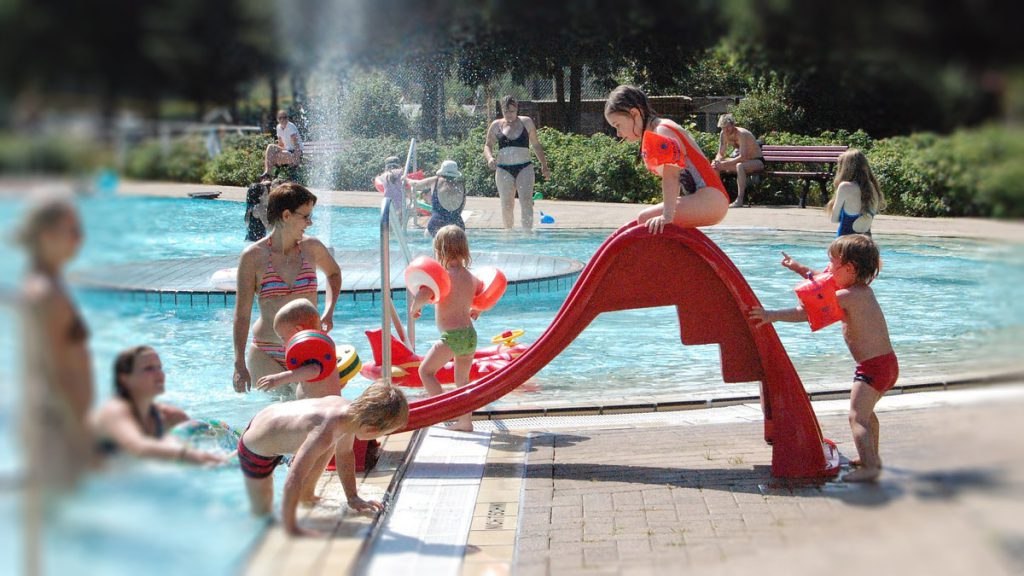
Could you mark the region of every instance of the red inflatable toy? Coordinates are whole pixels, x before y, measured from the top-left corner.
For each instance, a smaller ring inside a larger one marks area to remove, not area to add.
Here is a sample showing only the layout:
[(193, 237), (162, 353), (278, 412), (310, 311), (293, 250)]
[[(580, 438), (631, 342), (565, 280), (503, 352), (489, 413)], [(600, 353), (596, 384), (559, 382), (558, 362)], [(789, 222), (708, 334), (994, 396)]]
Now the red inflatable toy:
[(507, 287), (507, 280), (504, 274), (499, 269), (492, 267), (483, 267), (478, 270), (474, 271), (474, 275), (482, 282), (471, 304), (471, 309), (479, 312), (491, 309), (503, 295)]
[[(526, 351), (529, 346), (523, 344), (499, 345), (476, 349), (470, 373), (470, 381), (474, 381), (507, 365)], [(392, 380), (394, 384), (407, 387), (423, 387), (418, 371), (422, 357), (412, 352), (399, 340), (391, 335), (392, 355)], [(365, 377), (374, 381), (381, 377), (381, 357), (382, 343), (381, 330), (376, 329), (365, 332), (370, 343), (373, 355), (373, 364), (364, 364), (360, 372)], [(454, 361), (449, 361), (436, 375), (441, 384), (454, 384)]]
[(337, 369), (337, 360), (335, 343), (327, 333), (315, 330), (304, 330), (295, 334), (286, 344), (286, 364), (289, 370), (294, 370), (311, 363), (319, 364), (320, 373), (309, 381), (315, 382), (322, 380)]
[(811, 330), (816, 331), (843, 319), (844, 313), (838, 302), (836, 294), (837, 287), (834, 279), (831, 274), (824, 273), (816, 276), (799, 285), (795, 290), (796, 294), (807, 314)]
[(432, 258), (425, 256), (420, 256), (413, 260), (406, 269), (405, 276), (407, 290), (410, 298), (414, 298), (422, 287), (427, 287), (433, 294), (430, 302), (435, 304), (445, 299), (450, 292), (451, 284), (447, 270), (438, 262)]

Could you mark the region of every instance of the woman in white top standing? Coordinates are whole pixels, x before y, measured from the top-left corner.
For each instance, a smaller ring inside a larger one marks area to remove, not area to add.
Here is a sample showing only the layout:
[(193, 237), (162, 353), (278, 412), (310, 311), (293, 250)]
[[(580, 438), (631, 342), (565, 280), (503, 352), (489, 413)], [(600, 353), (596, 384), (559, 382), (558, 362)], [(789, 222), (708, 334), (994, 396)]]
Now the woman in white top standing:
[(265, 170), (257, 180), (263, 180), (269, 178), (272, 170), (275, 166), (286, 165), (299, 166), (302, 157), (303, 145), (300, 134), (295, 124), (290, 122), (287, 111), (279, 110), (277, 114), (278, 123), (276, 127), (277, 143), (268, 145), (265, 152)]
[(533, 191), (535, 180), (535, 175), (530, 151), (532, 147), (540, 163), (542, 173), (545, 178), (550, 178), (550, 172), (543, 148), (538, 138), (535, 125), (531, 118), (518, 115), (518, 102), (511, 96), (505, 96), (502, 100), (502, 117), (492, 122), (487, 131), (484, 149), (484, 154), (488, 167), (496, 172), (495, 179), (501, 203), (503, 221), (505, 229), (512, 229), (514, 225), (514, 209), (515, 195), (519, 195), (522, 216), (521, 223), (524, 230), (528, 231), (532, 230), (533, 220)]
[(874, 216), (885, 207), (885, 200), (877, 181), (870, 168), (867, 158), (860, 150), (851, 148), (839, 156), (834, 181), (835, 194), (825, 208), (831, 221), (839, 224), (836, 237), (850, 234), (865, 234), (870, 236)]

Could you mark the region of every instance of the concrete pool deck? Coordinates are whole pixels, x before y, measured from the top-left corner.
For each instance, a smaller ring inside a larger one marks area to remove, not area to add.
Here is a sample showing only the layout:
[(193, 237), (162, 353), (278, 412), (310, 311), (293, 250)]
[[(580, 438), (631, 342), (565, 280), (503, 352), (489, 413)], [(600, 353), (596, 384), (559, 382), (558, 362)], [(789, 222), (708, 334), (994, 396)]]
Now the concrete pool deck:
[[(903, 234), (938, 237), (956, 237), (1024, 243), (1024, 222), (973, 218), (922, 218), (881, 215), (874, 220), (873, 231), (877, 234)], [(535, 217), (536, 229), (616, 228), (633, 219), (645, 205), (572, 201), (540, 200), (535, 202), (535, 208), (556, 218), (553, 225), (541, 225)], [(827, 221), (820, 208), (811, 207), (803, 209), (791, 206), (732, 208), (723, 222), (716, 227), (749, 227), (799, 231), (834, 232), (836, 225)], [(218, 200), (244, 202), (246, 189), (242, 187), (153, 182), (129, 182), (121, 183), (118, 193), (126, 195), (186, 198), (193, 192), (217, 191), (221, 193)], [(466, 222), (468, 228), (502, 228), (500, 205), (497, 198), (470, 196), (465, 209), (471, 212)], [(382, 196), (375, 191), (316, 191), (321, 202), (335, 206), (379, 208)], [(0, 193), (11, 186), (0, 183)], [(519, 209), (516, 205), (516, 226), (519, 222)]]

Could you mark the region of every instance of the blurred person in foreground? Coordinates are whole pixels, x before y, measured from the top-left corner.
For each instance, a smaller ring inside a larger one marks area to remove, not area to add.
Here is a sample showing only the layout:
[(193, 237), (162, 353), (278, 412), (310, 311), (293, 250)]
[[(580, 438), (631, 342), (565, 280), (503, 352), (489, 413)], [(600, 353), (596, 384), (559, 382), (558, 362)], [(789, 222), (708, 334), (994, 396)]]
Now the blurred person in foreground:
[(24, 399), (26, 406), (23, 417), (26, 446), (25, 457), (33, 486), (62, 489), (72, 488), (93, 460), (92, 440), (87, 418), (94, 396), (87, 327), (67, 290), (63, 276), (64, 267), (74, 258), (82, 244), (83, 235), (78, 212), (71, 203), (62, 199), (46, 199), (28, 209), (18, 240), (28, 253), (28, 272), (23, 285), (23, 334), (26, 387)]
[(26, 575), (43, 573), (42, 558), (43, 527), (47, 509), (54, 505), (53, 495), (71, 491), (94, 461), (91, 436), (86, 419), (94, 396), (87, 328), (67, 290), (63, 277), (64, 268), (82, 246), (83, 234), (77, 210), (67, 200), (49, 198), (30, 207), (18, 232), (18, 240), (28, 254), (27, 272), (22, 289), (22, 335), (25, 384), (21, 417), (26, 475), (22, 510), (23, 528), (23, 560)]

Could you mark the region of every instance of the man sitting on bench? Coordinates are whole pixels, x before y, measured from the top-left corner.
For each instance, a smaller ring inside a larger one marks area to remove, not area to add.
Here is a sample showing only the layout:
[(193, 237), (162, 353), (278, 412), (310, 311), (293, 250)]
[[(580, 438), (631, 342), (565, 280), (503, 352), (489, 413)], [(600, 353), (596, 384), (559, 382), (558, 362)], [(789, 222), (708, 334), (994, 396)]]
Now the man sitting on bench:
[(265, 170), (257, 179), (261, 181), (271, 177), (271, 172), (275, 167), (284, 165), (298, 167), (302, 159), (303, 144), (297, 127), (289, 121), (288, 112), (280, 109), (277, 114), (278, 123), (276, 127), (277, 143), (268, 145), (265, 152)]
[[(753, 134), (749, 130), (737, 126), (732, 114), (725, 114), (719, 118), (718, 127), (722, 129), (719, 148), (711, 167), (722, 173), (735, 173), (737, 177), (737, 198), (729, 207), (743, 207), (745, 202), (745, 196), (747, 184), (747, 176), (765, 169), (763, 153)], [(736, 150), (735, 156), (729, 157), (727, 153), (730, 146)]]

